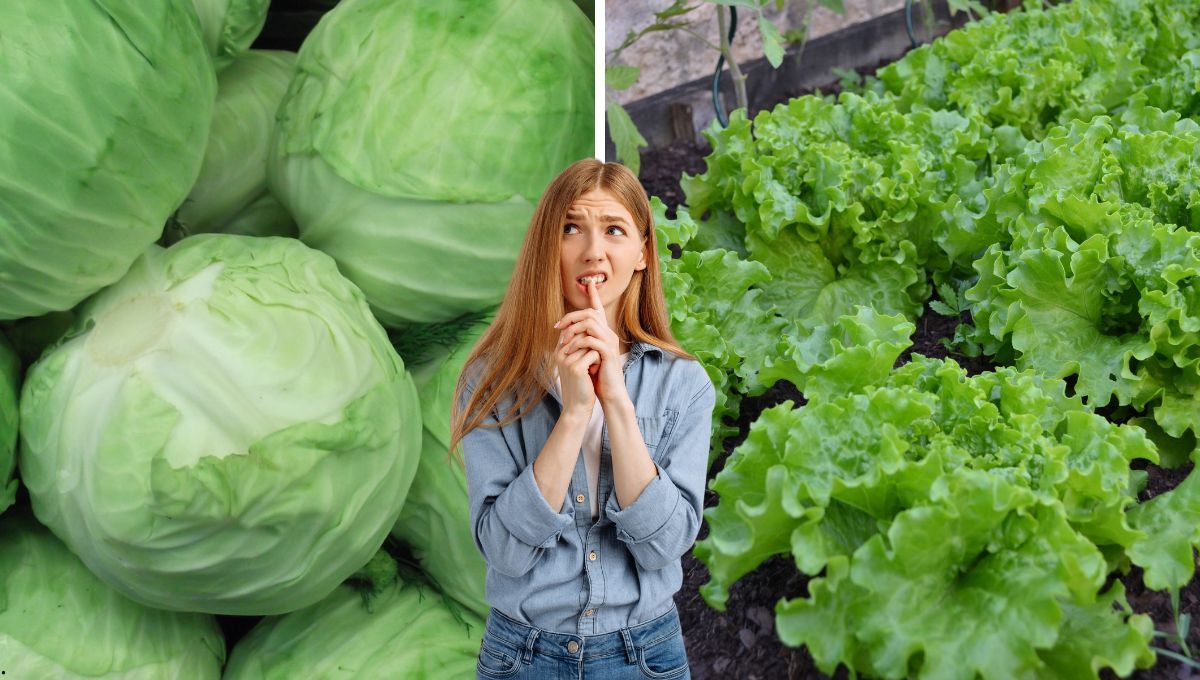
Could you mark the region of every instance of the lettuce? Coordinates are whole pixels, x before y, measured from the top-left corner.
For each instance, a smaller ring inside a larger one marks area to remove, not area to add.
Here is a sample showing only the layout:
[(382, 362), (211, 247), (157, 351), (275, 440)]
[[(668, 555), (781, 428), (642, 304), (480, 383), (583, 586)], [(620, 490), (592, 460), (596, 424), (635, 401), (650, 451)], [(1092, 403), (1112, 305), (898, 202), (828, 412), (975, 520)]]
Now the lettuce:
[[(1138, 427), (1116, 426), (1089, 412), (1078, 397), (1067, 397), (1064, 383), (1010, 367), (969, 377), (954, 362), (916, 357), (878, 384), (850, 394), (827, 396), (794, 410), (790, 401), (764, 411), (711, 485), (722, 501), (705, 513), (712, 531), (694, 550), (712, 576), (700, 591), (710, 605), (722, 610), (731, 584), (773, 554), (790, 555), (800, 570), (812, 576), (808, 597), (780, 601), (776, 607), (779, 635), (789, 645), (807, 644), (822, 671), (831, 674), (840, 663), (858, 672), (885, 677), (957, 677), (964, 671), (998, 679), (1028, 673), (1051, 675), (1050, 667), (1064, 663), (1057, 650), (1098, 667), (1130, 668), (1151, 663), (1149, 620), (1096, 607), (1097, 598), (1117, 598), (1115, 591), (1100, 592), (1110, 568), (1105, 552), (1129, 549), (1147, 536), (1129, 524), (1125, 511), (1136, 504), (1130, 464), (1134, 459), (1157, 460), (1156, 450)], [(1094, 617), (1099, 623), (1095, 637), (1064, 634), (1079, 616)]]

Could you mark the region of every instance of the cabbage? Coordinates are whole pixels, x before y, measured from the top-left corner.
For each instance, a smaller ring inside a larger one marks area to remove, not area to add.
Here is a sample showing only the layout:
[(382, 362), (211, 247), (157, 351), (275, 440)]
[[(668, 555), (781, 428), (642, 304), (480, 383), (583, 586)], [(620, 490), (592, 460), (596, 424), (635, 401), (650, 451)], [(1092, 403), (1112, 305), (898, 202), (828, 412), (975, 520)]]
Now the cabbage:
[(165, 220), (179, 205), (194, 182), (202, 160), (217, 82), (201, 41), (197, 21), (189, 0), (140, 2), (41, 0), (0, 3), (0, 74), (0, 205), (0, 319), (11, 319), (67, 309), (122, 276), (143, 250), (160, 236)]
[(17, 355), (4, 336), (0, 334), (0, 514), (14, 502), (18, 483), (12, 476), (15, 464), (15, 451), (18, 429), (18, 394), (20, 375), (20, 367)]
[(419, 461), (420, 415), (415, 386), (357, 289), (340, 276), (332, 259), (294, 239), (207, 234), (188, 238), (167, 250), (152, 246), (123, 279), (82, 306), (74, 327), (29, 370), (21, 397), (22, 439), (18, 462), (36, 514), (105, 582), (139, 602), (167, 609), (229, 614), (279, 614), (316, 602), (371, 557), (398, 516)]
[(490, 608), (485, 593), (487, 565), (475, 544), (469, 512), (468, 489), (464, 471), (455, 459), (449, 459), (450, 417), (454, 389), (467, 357), (492, 322), (490, 315), (477, 323), (464, 335), (460, 346), (439, 362), (437, 369), (414, 379), (418, 384), (422, 412), (423, 440), (421, 459), (411, 491), (390, 534), (409, 546), (423, 569), (442, 591), (485, 618)]
[[(256, 235), (295, 235), (296, 229), (290, 216), (266, 189), (267, 154), (276, 110), (286, 90), (295, 67), (295, 52), (251, 50), (241, 55), (219, 75), (217, 95), (205, 158), (198, 179), (176, 217), (184, 233), (223, 232)], [(242, 216), (249, 211), (253, 216)]]
[(230, 680), (258, 678), (329, 677), (364, 678), (473, 678), (485, 623), (479, 616), (457, 609), (434, 590), (417, 581), (397, 578), (368, 599), (348, 585), (341, 586), (318, 604), (283, 616), (266, 618), (233, 648), (224, 678)]
[(0, 322), (0, 330), (5, 335), (22, 366), (27, 366), (37, 359), (45, 348), (54, 343), (68, 330), (76, 317), (72, 310), (65, 311), (51, 312), (38, 317), (30, 317), (17, 320)]
[(204, 45), (212, 56), (215, 69), (221, 70), (229, 66), (238, 55), (247, 50), (259, 34), (267, 18), (269, 0), (193, 0), (203, 34)]
[(221, 233), (257, 236), (297, 236), (296, 224), (287, 210), (270, 192), (265, 189), (258, 197), (228, 220), (220, 229)]
[(10, 678), (112, 678), (154, 680), (158, 678), (219, 678), (225, 657), (225, 643), (213, 617), (201, 614), (167, 612), (138, 605), (105, 586), (56, 538), (30, 518), (25, 510), (15, 510), (0, 519), (0, 625), (0, 668)]
[(500, 303), (535, 205), (544, 187), (569, 163), (592, 154), (594, 119), (593, 86), (594, 28), (570, 0), (344, 0), (313, 29), (299, 52), (297, 72), (280, 107), (268, 171), (269, 187), (296, 219), (303, 240), (335, 257), (342, 272), (362, 289), (380, 320), (389, 325), (439, 322)]

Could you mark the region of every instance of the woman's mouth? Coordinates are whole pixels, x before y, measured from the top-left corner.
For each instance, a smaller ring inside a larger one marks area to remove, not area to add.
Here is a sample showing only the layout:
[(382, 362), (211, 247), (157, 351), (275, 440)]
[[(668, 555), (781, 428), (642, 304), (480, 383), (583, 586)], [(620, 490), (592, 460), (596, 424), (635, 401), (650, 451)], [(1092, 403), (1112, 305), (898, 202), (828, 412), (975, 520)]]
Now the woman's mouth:
[(581, 277), (576, 280), (577, 285), (582, 291), (585, 296), (587, 295), (587, 282), (595, 282), (597, 290), (598, 289), (603, 286), (607, 279), (605, 275), (601, 274), (596, 275)]

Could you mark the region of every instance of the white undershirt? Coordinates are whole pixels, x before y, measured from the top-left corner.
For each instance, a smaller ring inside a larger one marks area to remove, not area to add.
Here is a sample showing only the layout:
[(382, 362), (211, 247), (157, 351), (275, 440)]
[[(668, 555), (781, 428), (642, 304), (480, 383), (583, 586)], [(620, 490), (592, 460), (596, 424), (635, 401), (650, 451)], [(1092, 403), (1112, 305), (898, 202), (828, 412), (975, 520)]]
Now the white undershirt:
[[(586, 428), (582, 446), (589, 491), (591, 516), (594, 521), (599, 516), (598, 497), (598, 478), (602, 432), (604, 417), (600, 402), (596, 399), (591, 417)], [(561, 400), (561, 384), (556, 371), (555, 376), (555, 386)], [(630, 353), (626, 352), (620, 355), (621, 363), (623, 367)]]

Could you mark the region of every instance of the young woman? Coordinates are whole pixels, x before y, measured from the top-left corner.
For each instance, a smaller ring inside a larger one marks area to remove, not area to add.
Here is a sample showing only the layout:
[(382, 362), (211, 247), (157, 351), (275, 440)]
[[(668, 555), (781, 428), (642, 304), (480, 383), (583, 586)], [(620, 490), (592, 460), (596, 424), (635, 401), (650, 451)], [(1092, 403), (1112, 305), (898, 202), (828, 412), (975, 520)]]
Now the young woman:
[(488, 564), (486, 593), (490, 606), (477, 668), (478, 678), (691, 678), (673, 595), (682, 585), (681, 556), (692, 547), (701, 522), (715, 390), (703, 367), (673, 340), (663, 295), (652, 216), (645, 192), (635, 176), (622, 165), (589, 159), (573, 163), (549, 185), (535, 210), (506, 295), (492, 324), (468, 358), (455, 394), (451, 450), (462, 441), (475, 541)]

